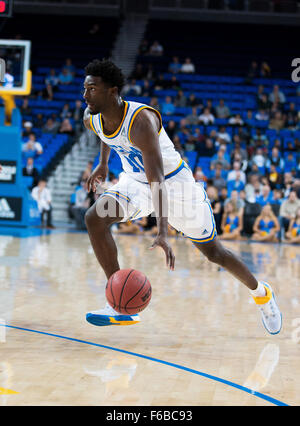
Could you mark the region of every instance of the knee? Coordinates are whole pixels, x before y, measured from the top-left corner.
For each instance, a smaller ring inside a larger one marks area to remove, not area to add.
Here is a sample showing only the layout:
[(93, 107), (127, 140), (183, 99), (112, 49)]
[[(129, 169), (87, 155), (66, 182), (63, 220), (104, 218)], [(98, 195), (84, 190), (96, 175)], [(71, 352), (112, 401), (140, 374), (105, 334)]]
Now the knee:
[(205, 254), (207, 258), (209, 261), (218, 265), (222, 266), (225, 264), (225, 260), (227, 253), (227, 249), (221, 246), (219, 246), (212, 249), (209, 249)]

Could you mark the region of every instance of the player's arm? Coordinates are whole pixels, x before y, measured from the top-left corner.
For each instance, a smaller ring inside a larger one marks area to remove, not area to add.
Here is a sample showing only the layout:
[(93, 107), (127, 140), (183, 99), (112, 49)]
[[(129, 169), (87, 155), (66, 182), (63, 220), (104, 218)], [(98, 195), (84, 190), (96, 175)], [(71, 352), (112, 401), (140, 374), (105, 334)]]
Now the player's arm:
[[(105, 181), (109, 171), (108, 167), (108, 163), (110, 155), (111, 148), (101, 140), (100, 156), (99, 163), (90, 176), (87, 181), (88, 191), (92, 190), (94, 193), (96, 190), (96, 186), (101, 183)], [(83, 120), (85, 127), (89, 130), (93, 130), (91, 126), (90, 119), (91, 115), (88, 106), (84, 112)]]
[(152, 191), (152, 199), (157, 221), (158, 233), (156, 238), (151, 248), (158, 246), (162, 247), (165, 252), (167, 264), (172, 270), (174, 269), (175, 259), (172, 249), (169, 245), (167, 240), (168, 234), (168, 196), (165, 184), (162, 155), (160, 150), (158, 132), (160, 128), (160, 124), (157, 114), (144, 108), (136, 117), (133, 123), (131, 131), (131, 140), (134, 146), (138, 147), (142, 153), (145, 172)]

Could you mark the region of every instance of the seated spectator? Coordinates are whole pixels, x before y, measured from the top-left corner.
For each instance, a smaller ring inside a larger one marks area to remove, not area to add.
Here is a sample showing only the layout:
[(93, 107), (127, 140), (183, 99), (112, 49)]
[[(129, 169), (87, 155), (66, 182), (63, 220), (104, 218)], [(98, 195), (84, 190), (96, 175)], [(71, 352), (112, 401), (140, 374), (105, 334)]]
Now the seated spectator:
[(72, 73), (66, 68), (63, 68), (58, 77), (59, 81), (59, 84), (64, 85), (68, 85), (72, 83), (73, 81), (73, 77)]
[(290, 224), (289, 225), (288, 230), (286, 233), (286, 241), (290, 243), (300, 243), (300, 208), (298, 208), (293, 219), (290, 220)]
[(141, 96), (146, 97), (152, 97), (153, 93), (153, 89), (152, 84), (149, 80), (145, 79), (144, 78), (141, 88)]
[(175, 121), (174, 120), (170, 120), (165, 128), (166, 132), (172, 141), (177, 131), (177, 125)]
[(262, 209), (260, 215), (256, 219), (253, 226), (253, 234), (251, 239), (255, 241), (266, 242), (278, 242), (277, 234), (280, 230), (280, 226), (278, 220), (272, 210), (270, 204), (266, 204)]
[(222, 189), (223, 188), (227, 186), (227, 183), (225, 179), (222, 174), (222, 167), (221, 163), (217, 163), (215, 167), (214, 174), (213, 178), (212, 179), (213, 186), (220, 192)]
[(170, 96), (166, 96), (165, 100), (162, 105), (162, 111), (161, 109), (162, 114), (166, 115), (170, 115), (174, 114), (175, 110), (175, 107), (173, 103), (172, 102), (172, 98)]
[(294, 129), (298, 124), (299, 122), (298, 111), (294, 102), (289, 103), (289, 107), (286, 111), (286, 119), (285, 126), (288, 128)]
[(175, 75), (173, 75), (170, 80), (166, 80), (165, 88), (168, 90), (174, 90), (178, 91), (181, 90), (181, 86), (180, 82)]
[(268, 63), (264, 61), (261, 63), (260, 70), (260, 77), (264, 78), (268, 78), (271, 77), (271, 69)]
[(193, 107), (192, 110), (191, 114), (190, 114), (185, 117), (188, 124), (189, 125), (198, 125), (199, 121), (198, 112), (197, 107)]
[(25, 137), (30, 137), (28, 136), (32, 133), (33, 123), (30, 121), (25, 121), (23, 124), (24, 130), (22, 131), (22, 135), (23, 139)]
[(202, 107), (202, 101), (196, 97), (194, 93), (191, 93), (188, 97), (187, 101), (187, 105), (185, 106), (192, 107)]
[(84, 217), (86, 212), (91, 205), (91, 199), (88, 192), (87, 182), (86, 180), (82, 180), (80, 184), (80, 188), (78, 188), (75, 192), (75, 202), (72, 208), (72, 212), (76, 223), (76, 228), (79, 229), (86, 229), (86, 227)]
[(35, 133), (31, 132), (29, 135), (29, 140), (25, 143), (23, 144), (22, 149), (22, 153), (26, 158), (30, 157), (34, 158), (42, 154), (43, 152), (43, 148), (42, 146), (36, 139)]
[(229, 170), (230, 168), (230, 164), (228, 160), (227, 160), (225, 156), (226, 152), (226, 147), (225, 150), (222, 144), (219, 149), (217, 153), (213, 158), (210, 164), (212, 171), (215, 168), (217, 163), (223, 164), (222, 165), (222, 169), (225, 170)]
[(161, 111), (161, 105), (160, 105), (157, 97), (152, 97), (150, 100), (149, 106), (150, 104), (150, 106), (158, 111)]
[(258, 65), (256, 61), (252, 61), (252, 62), (246, 75), (245, 79), (245, 83), (248, 84), (252, 84), (253, 80), (254, 79), (258, 77)]
[(131, 79), (124, 87), (122, 91), (122, 96), (140, 96), (142, 92), (142, 90), (141, 86), (137, 84), (135, 79)]
[(270, 158), (266, 160), (266, 166), (270, 171), (271, 165), (273, 165), (277, 168), (275, 169), (280, 172), (284, 170), (284, 160), (281, 158), (280, 151), (277, 147), (273, 147), (272, 149)]
[(199, 117), (199, 120), (200, 124), (207, 125), (212, 125), (214, 123), (215, 119), (215, 118), (210, 112), (208, 108), (205, 108), (203, 112)]
[(58, 75), (57, 77), (56, 74), (56, 70), (53, 68), (51, 68), (49, 73), (46, 77), (45, 80), (45, 84), (46, 86), (50, 85), (51, 86), (53, 91), (57, 90), (59, 84), (60, 84)]
[(254, 173), (252, 173), (247, 176), (248, 180), (248, 181), (244, 188), (246, 196), (246, 201), (250, 203), (255, 203), (258, 196), (261, 195), (262, 185), (260, 182), (259, 175)]
[(268, 121), (270, 117), (269, 118), (269, 114), (266, 109), (262, 109), (258, 111), (255, 115), (255, 119), (258, 121)]
[(246, 177), (245, 173), (241, 170), (241, 162), (239, 161), (234, 161), (233, 165), (233, 169), (228, 173), (227, 180), (228, 182), (236, 179), (237, 174), (238, 174), (241, 181), (245, 184), (246, 182)]
[(136, 64), (135, 68), (131, 74), (130, 77), (132, 79), (138, 80), (142, 80), (146, 77), (146, 73), (144, 69), (142, 64), (141, 63), (137, 63), (139, 64)]
[(76, 133), (80, 132), (84, 130), (83, 121), (84, 109), (81, 100), (76, 100), (75, 103), (75, 107), (72, 111), (72, 116), (74, 120), (75, 124), (75, 129)]
[(167, 88), (169, 84), (169, 83), (165, 78), (163, 74), (159, 74), (157, 78), (155, 79), (154, 84), (154, 89), (157, 90), (163, 90)]
[(192, 62), (190, 58), (186, 58), (184, 62), (181, 67), (181, 72), (184, 73), (188, 74), (195, 73), (195, 66)]
[(148, 54), (149, 50), (148, 41), (145, 39), (143, 39), (139, 47), (139, 55), (143, 56)]
[(267, 204), (272, 204), (273, 200), (273, 194), (271, 189), (269, 185), (267, 184), (262, 185), (261, 194), (256, 197), (256, 202), (260, 204), (261, 206), (265, 206)]
[(34, 127), (37, 128), (41, 129), (44, 125), (44, 117), (42, 113), (38, 113), (40, 114), (37, 114), (34, 120)]
[(269, 94), (269, 99), (272, 104), (277, 101), (282, 104), (283, 104), (286, 102), (286, 98), (283, 92), (281, 91), (279, 86), (278, 85), (274, 85), (273, 87), (273, 91)]
[(61, 111), (60, 116), (60, 117), (62, 120), (66, 118), (71, 118), (72, 116), (72, 112), (70, 108), (70, 104), (69, 103), (65, 103)]
[(271, 164), (270, 167), (269, 172), (267, 176), (268, 178), (268, 182), (271, 188), (271, 190), (273, 190), (280, 187), (282, 183), (282, 174), (278, 172), (278, 170), (275, 165), (276, 164)]
[(221, 139), (220, 143), (230, 143), (231, 141), (231, 136), (227, 131), (225, 126), (221, 126), (218, 133), (217, 132), (217, 137), (220, 141)]
[(269, 127), (270, 129), (274, 129), (278, 131), (279, 131), (284, 128), (285, 122), (284, 118), (281, 112), (279, 111), (277, 111), (272, 117), (270, 120)]
[(207, 99), (206, 105), (205, 107), (209, 109), (210, 113), (214, 116), (216, 116), (216, 111), (214, 107), (211, 99)]
[(273, 191), (273, 198), (272, 205), (281, 205), (283, 201), (283, 197), (282, 190), (277, 188), (276, 187)]
[(180, 64), (179, 59), (176, 55), (175, 57), (173, 57), (172, 61), (169, 65), (168, 70), (171, 74), (172, 73), (176, 74), (180, 72), (181, 70), (182, 65)]
[(59, 133), (71, 135), (71, 136), (74, 135), (74, 130), (71, 122), (69, 118), (64, 118), (62, 122), (59, 129)]
[(65, 69), (67, 69), (70, 74), (74, 77), (76, 73), (76, 69), (72, 62), (71, 58), (67, 58), (65, 62), (65, 65), (62, 67)]
[(228, 106), (225, 104), (224, 99), (220, 99), (219, 103), (220, 104), (216, 106), (216, 117), (220, 119), (225, 119), (229, 118), (230, 114), (230, 110)]
[(245, 184), (242, 177), (241, 171), (236, 171), (235, 178), (235, 179), (227, 181), (227, 185), (228, 195), (230, 198), (231, 196), (232, 191), (236, 191), (239, 192), (243, 190), (245, 186)]
[(194, 177), (195, 181), (199, 183), (200, 182), (207, 182), (207, 177), (204, 173), (201, 166), (197, 166), (194, 173)]
[(272, 104), (269, 100), (267, 94), (264, 93), (258, 98), (257, 103), (257, 109), (261, 111), (265, 111), (269, 114)]
[(29, 105), (29, 100), (26, 96), (23, 100), (23, 102), (20, 108), (21, 115), (30, 115), (32, 114), (32, 110), (30, 106)]
[(292, 172), (293, 169), (297, 170), (299, 167), (299, 159), (297, 163), (296, 155), (292, 152), (289, 152), (287, 155), (286, 159), (284, 161), (284, 170), (287, 172)]
[(187, 106), (187, 99), (185, 95), (184, 94), (183, 90), (178, 90), (178, 92), (174, 100), (174, 104), (176, 107), (180, 107), (183, 108)]
[(282, 238), (284, 235), (284, 233), (288, 231), (290, 224), (290, 223), (294, 218), (295, 220), (296, 214), (297, 212), (300, 207), (300, 201), (295, 190), (291, 190), (289, 194), (288, 199), (282, 202), (280, 209), (279, 215), (280, 215), (279, 219), (281, 226)]
[(226, 191), (227, 197), (224, 201), (224, 206), (230, 201), (231, 201), (236, 204), (236, 206), (240, 215), (243, 215), (245, 206), (245, 201), (242, 197), (243, 194), (245, 198), (245, 191), (241, 190), (242, 191), (233, 190), (230, 195), (230, 199), (229, 196), (228, 191)]
[(22, 175), (25, 176), (32, 177), (33, 179), (33, 183), (31, 189), (33, 189), (33, 187), (37, 186), (39, 178), (39, 173), (37, 169), (34, 165), (34, 160), (32, 157), (28, 157), (27, 160), (26, 165), (22, 170)]
[(152, 45), (150, 47), (149, 51), (149, 55), (154, 56), (162, 56), (164, 52), (164, 48), (163, 47), (158, 41), (154, 41)]
[(230, 124), (228, 125), (237, 126), (242, 126), (244, 125), (244, 121), (242, 119), (240, 114), (236, 114), (236, 115), (230, 118), (228, 122)]
[(51, 206), (52, 199), (50, 190), (47, 187), (47, 182), (42, 178), (38, 183), (38, 185), (33, 188), (31, 194), (33, 198), (37, 201), (38, 207), (41, 214), (42, 224), (43, 228), (45, 225), (45, 216), (47, 217), (46, 222), (46, 227), (49, 229), (54, 229), (52, 222), (52, 204)]
[(60, 127), (60, 123), (59, 122), (54, 120), (55, 119), (51, 118), (52, 117), (48, 118), (45, 124), (42, 129), (43, 131), (43, 133), (55, 135), (57, 134)]
[(232, 240), (237, 240), (241, 238), (241, 232), (243, 228), (243, 216), (240, 214), (236, 204), (232, 201), (230, 201), (225, 204), (224, 208), (224, 212), (222, 217), (221, 226), (222, 233), (220, 236), (221, 239)]

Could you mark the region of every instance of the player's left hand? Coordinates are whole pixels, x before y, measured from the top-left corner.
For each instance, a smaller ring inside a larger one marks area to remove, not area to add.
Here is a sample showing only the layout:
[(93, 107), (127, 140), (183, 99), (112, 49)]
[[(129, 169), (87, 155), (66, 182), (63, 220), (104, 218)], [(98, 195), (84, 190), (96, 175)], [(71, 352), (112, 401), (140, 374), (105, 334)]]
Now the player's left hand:
[(167, 240), (167, 238), (159, 235), (157, 235), (152, 246), (148, 249), (153, 249), (158, 246), (160, 246), (164, 251), (166, 255), (166, 265), (171, 269), (169, 270), (174, 270), (175, 266), (175, 256), (172, 249)]

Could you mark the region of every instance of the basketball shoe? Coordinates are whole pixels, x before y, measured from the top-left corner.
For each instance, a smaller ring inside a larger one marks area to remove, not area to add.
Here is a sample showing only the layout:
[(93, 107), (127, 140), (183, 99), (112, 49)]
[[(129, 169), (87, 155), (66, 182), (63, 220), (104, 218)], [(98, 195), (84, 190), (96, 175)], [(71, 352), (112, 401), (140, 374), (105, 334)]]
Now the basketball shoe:
[(97, 326), (103, 326), (118, 325), (116, 326), (132, 325), (138, 323), (140, 319), (138, 314), (130, 315), (122, 314), (116, 311), (107, 303), (106, 304), (105, 308), (101, 310), (88, 312), (86, 315), (86, 320), (90, 323)]
[(261, 313), (262, 319), (263, 324), (266, 330), (271, 334), (277, 334), (281, 331), (282, 323), (282, 315), (277, 304), (274, 293), (270, 285), (264, 282), (263, 283), (267, 293), (265, 297), (253, 297), (253, 298), (259, 309)]

